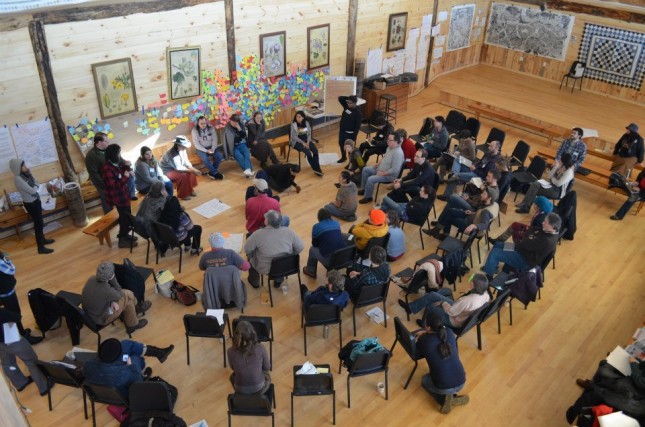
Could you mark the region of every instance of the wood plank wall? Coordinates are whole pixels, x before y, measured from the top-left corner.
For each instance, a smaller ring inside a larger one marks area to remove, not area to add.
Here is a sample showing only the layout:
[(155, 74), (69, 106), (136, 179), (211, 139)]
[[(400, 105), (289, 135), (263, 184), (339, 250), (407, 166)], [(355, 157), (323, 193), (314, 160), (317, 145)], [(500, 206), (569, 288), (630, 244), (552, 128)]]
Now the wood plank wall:
[[(481, 63), (496, 66), (550, 80), (560, 82), (561, 78), (569, 69), (573, 61), (577, 60), (585, 23), (591, 23), (616, 28), (640, 32), (645, 32), (642, 24), (635, 24), (591, 15), (568, 13), (575, 16), (575, 22), (565, 61), (551, 59), (490, 45), (484, 45), (481, 52)], [(583, 90), (590, 91), (624, 100), (641, 104), (645, 103), (645, 84), (639, 91), (591, 79), (584, 79)], [(525, 4), (517, 4), (525, 7)]]

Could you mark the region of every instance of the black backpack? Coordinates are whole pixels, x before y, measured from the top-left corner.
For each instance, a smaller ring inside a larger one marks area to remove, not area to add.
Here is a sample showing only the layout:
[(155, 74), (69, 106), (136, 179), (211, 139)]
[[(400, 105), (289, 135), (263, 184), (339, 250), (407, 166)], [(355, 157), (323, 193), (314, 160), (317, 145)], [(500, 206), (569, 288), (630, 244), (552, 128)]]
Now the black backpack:
[(64, 314), (54, 295), (40, 288), (36, 288), (28, 291), (28, 301), (38, 328), (43, 332), (43, 336), (47, 331), (51, 330), (53, 326), (60, 322), (62, 314)]

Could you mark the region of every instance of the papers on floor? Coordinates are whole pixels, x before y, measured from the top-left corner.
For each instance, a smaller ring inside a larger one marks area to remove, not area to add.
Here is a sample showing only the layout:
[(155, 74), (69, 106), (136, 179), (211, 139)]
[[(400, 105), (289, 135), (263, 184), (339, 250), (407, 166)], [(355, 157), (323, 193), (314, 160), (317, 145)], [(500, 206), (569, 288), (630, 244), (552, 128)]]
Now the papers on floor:
[(474, 177), (470, 180), (473, 185), (475, 185), (478, 189), (482, 189), (483, 187), (483, 181), (481, 178), (477, 177)]
[(224, 319), (223, 317), (224, 313), (224, 309), (207, 309), (206, 314), (208, 316), (215, 317), (218, 321), (219, 324), (222, 325), (224, 324)]
[(239, 253), (242, 249), (243, 241), (243, 234), (239, 233), (235, 234), (227, 233), (222, 233), (224, 240), (224, 248), (232, 250)]
[(204, 419), (190, 425), (189, 427), (208, 427), (208, 424), (205, 419)]
[(639, 427), (640, 425), (637, 420), (624, 414), (621, 410), (610, 414), (599, 416), (598, 419), (599, 425), (602, 427)]
[(217, 199), (213, 199), (193, 209), (196, 212), (206, 218), (211, 218), (217, 215), (226, 210), (230, 209), (230, 206), (224, 203)]
[(611, 352), (607, 358), (607, 362), (612, 366), (621, 372), (625, 376), (631, 376), (631, 369), (629, 360), (630, 354), (621, 347), (616, 345), (616, 348)]
[(336, 163), (339, 159), (338, 154), (336, 153), (319, 153), (319, 164), (322, 165), (331, 165), (336, 164)]
[(384, 322), (384, 313), (380, 307), (375, 307), (365, 313), (373, 321), (378, 324), (383, 324)]
[(542, 188), (543, 188), (547, 189), (552, 187), (552, 185), (550, 182), (543, 179), (539, 179), (538, 182)]

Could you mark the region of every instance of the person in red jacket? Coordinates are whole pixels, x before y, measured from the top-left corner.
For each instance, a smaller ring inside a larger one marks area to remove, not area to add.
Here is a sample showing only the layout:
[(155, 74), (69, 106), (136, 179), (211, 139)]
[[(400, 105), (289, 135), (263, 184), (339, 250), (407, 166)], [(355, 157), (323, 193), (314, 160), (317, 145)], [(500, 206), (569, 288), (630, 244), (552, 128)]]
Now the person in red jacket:
[(129, 235), (129, 220), (128, 215), (131, 214), (131, 199), (128, 186), (129, 178), (132, 172), (130, 167), (119, 163), (121, 148), (118, 144), (111, 144), (106, 149), (106, 161), (102, 166), (100, 170), (103, 186), (104, 195), (107, 206), (111, 209), (112, 206), (116, 207), (119, 217), (118, 248), (127, 248), (138, 245), (134, 240), (138, 237)]

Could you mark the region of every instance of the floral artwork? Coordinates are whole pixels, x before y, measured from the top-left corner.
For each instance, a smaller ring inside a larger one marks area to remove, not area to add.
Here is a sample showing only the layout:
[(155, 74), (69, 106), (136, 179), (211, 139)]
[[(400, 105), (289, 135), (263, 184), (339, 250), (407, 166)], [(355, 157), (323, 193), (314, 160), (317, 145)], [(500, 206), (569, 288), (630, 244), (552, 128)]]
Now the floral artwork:
[(132, 112), (137, 110), (137, 103), (131, 62), (129, 58), (115, 60), (101, 63), (93, 64), (92, 68), (100, 111), (102, 120), (108, 118)]
[(286, 31), (260, 35), (260, 59), (264, 66), (265, 77), (276, 77), (286, 75)]
[(407, 29), (407, 22), (408, 14), (406, 11), (405, 13), (391, 14), (389, 18), (388, 36), (387, 45), (387, 52), (405, 48), (406, 35)]
[(199, 96), (201, 92), (200, 81), (200, 47), (184, 47), (180, 48), (167, 48), (168, 79), (170, 100)]
[(307, 28), (308, 44), (308, 69), (314, 69), (330, 65), (329, 64), (330, 40), (329, 34), (330, 30), (330, 24), (325, 24), (322, 25)]

